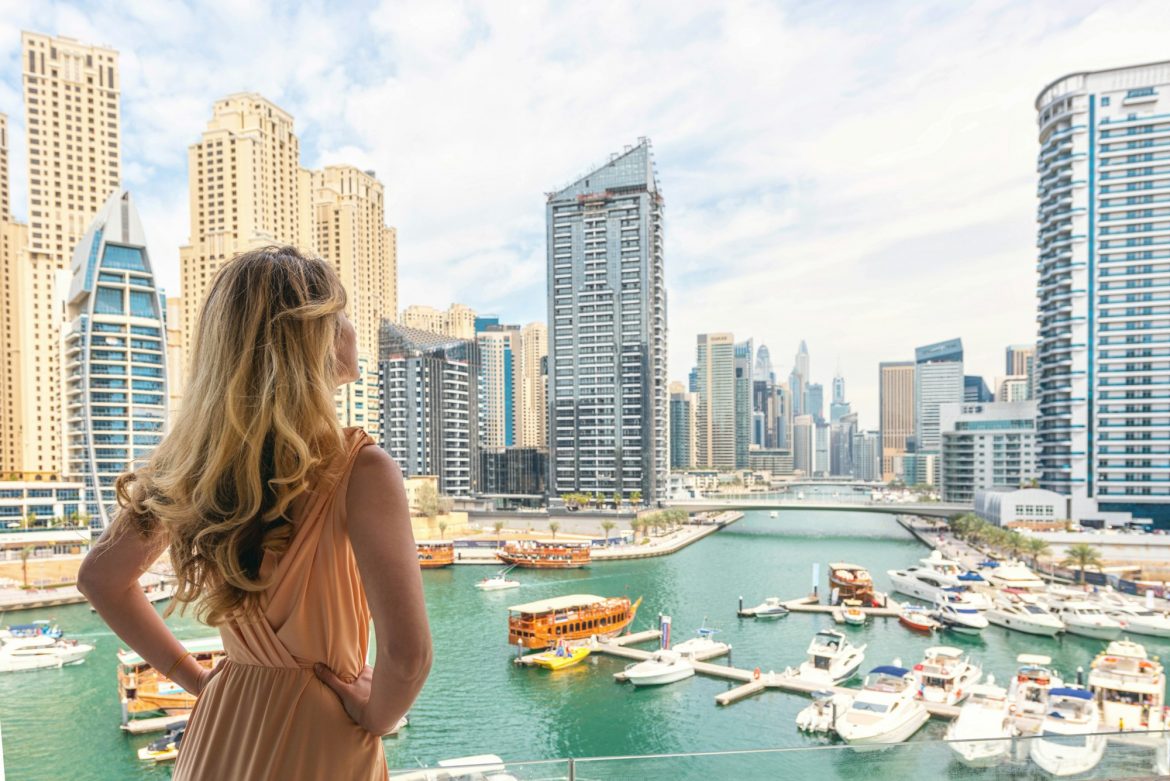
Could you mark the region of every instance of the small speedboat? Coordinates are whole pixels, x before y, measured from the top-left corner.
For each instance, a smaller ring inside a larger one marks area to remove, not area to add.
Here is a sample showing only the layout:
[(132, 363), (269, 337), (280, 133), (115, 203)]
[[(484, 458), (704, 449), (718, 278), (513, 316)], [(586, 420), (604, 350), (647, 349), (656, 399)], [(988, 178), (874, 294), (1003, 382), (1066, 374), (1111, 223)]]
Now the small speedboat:
[(985, 616), (989, 623), (1028, 634), (1052, 637), (1064, 630), (1064, 623), (1055, 615), (1031, 595), (1019, 593), (1004, 593), (995, 599), (990, 609), (986, 611)]
[(1053, 612), (1063, 623), (1068, 633), (1096, 639), (1113, 640), (1119, 637), (1122, 631), (1121, 623), (1108, 616), (1097, 606), (1083, 600), (1072, 600), (1070, 601), (1054, 601), (1050, 606)]
[(669, 650), (660, 650), (653, 653), (650, 658), (627, 666), (619, 676), (636, 686), (664, 685), (691, 677), (696, 673), (692, 662), (675, 651)]
[(852, 695), (844, 693), (836, 693), (831, 690), (821, 690), (813, 693), (813, 702), (797, 714), (795, 722), (799, 730), (806, 732), (819, 733), (831, 732), (838, 717), (844, 714), (852, 703), (853, 699)]
[(969, 698), (960, 708), (958, 717), (949, 725), (945, 735), (950, 747), (964, 764), (974, 767), (984, 767), (997, 764), (1006, 757), (1010, 749), (1010, 739), (1013, 735), (1012, 721), (1005, 689), (992, 684), (989, 677), (989, 683), (972, 685), (969, 690)]
[(590, 648), (584, 645), (568, 646), (564, 643), (559, 643), (555, 649), (537, 654), (532, 657), (533, 663), (550, 670), (560, 670), (577, 664), (590, 655)]
[(851, 678), (864, 662), (866, 645), (854, 647), (843, 634), (831, 629), (823, 629), (816, 633), (807, 650), (808, 659), (801, 663), (796, 673), (797, 677), (820, 685), (829, 686), (838, 684)]
[(774, 519), (779, 517), (779, 515), (778, 511), (772, 511), (769, 513), (769, 517)]
[(929, 609), (919, 605), (907, 603), (900, 608), (899, 615), (899, 622), (911, 630), (919, 632), (930, 633), (941, 627), (940, 622), (933, 618)]
[(506, 578), (507, 573), (511, 571), (516, 565), (512, 565), (501, 570), (489, 577), (482, 579), (475, 584), (475, 588), (485, 591), (490, 591), (510, 589), (519, 587), (521, 585), (519, 581)]
[(721, 631), (703, 626), (697, 630), (696, 636), (674, 646), (673, 650), (682, 656), (694, 659), (707, 659), (728, 653), (732, 648), (730, 644), (714, 640), (713, 635)]
[(0, 638), (0, 672), (10, 672), (57, 668), (82, 663), (88, 655), (94, 650), (94, 646), (71, 640), (55, 639), (46, 635)]
[(169, 726), (163, 736), (152, 741), (146, 746), (138, 750), (137, 755), (140, 760), (148, 762), (159, 763), (173, 760), (177, 757), (179, 746), (186, 729), (186, 721), (175, 725)]
[(758, 619), (770, 620), (780, 618), (785, 616), (789, 613), (789, 609), (785, 606), (780, 598), (776, 597), (768, 597), (759, 605), (751, 609), (751, 613)]
[(914, 665), (913, 674), (917, 690), (917, 696), (924, 701), (952, 705), (961, 702), (970, 692), (971, 686), (977, 683), (982, 677), (982, 669), (968, 660), (960, 649), (948, 646), (939, 646), (926, 649), (923, 662)]
[(1032, 739), (1030, 753), (1032, 761), (1049, 774), (1060, 777), (1088, 773), (1101, 761), (1106, 747), (1106, 738), (1103, 734), (1099, 711), (1091, 693), (1081, 687), (1059, 687), (1050, 690), (1048, 707), (1037, 737)]
[(937, 620), (947, 629), (963, 634), (978, 634), (988, 626), (988, 620), (975, 608), (962, 605), (943, 597), (943, 601), (937, 602), (933, 617)]
[(929, 718), (929, 713), (921, 702), (915, 699), (915, 688), (910, 671), (898, 666), (888, 665), (874, 668), (867, 677), (864, 688), (859, 691), (846, 711), (838, 719), (835, 725), (836, 732), (854, 748), (873, 749), (902, 742), (918, 731)]
[(851, 625), (858, 626), (864, 625), (868, 619), (867, 614), (860, 608), (855, 606), (851, 606), (843, 609), (843, 618), (846, 623)]

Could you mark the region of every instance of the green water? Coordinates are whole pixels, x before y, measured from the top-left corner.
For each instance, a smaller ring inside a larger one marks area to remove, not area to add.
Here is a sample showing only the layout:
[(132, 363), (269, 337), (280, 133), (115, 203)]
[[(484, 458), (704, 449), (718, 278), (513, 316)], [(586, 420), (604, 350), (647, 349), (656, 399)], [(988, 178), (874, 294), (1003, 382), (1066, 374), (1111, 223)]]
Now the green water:
[[(510, 760), (830, 745), (827, 739), (801, 736), (792, 721), (807, 699), (769, 691), (728, 707), (715, 706), (714, 697), (731, 684), (699, 676), (669, 686), (637, 690), (612, 681), (625, 662), (600, 655), (560, 673), (514, 667), (506, 629), (507, 605), (573, 592), (645, 597), (635, 629), (654, 627), (659, 611), (673, 615), (675, 641), (681, 641), (704, 621), (721, 628), (737, 666), (780, 670), (801, 661), (813, 632), (832, 623), (828, 616), (796, 615), (768, 623), (734, 617), (739, 595), (751, 606), (766, 596), (796, 597), (809, 591), (812, 563), (820, 562), (823, 587), (825, 561), (844, 559), (868, 566), (883, 590), (886, 570), (914, 564), (927, 550), (885, 515), (799, 511), (772, 518), (760, 511), (670, 557), (598, 564), (573, 572), (520, 571), (521, 589), (481, 594), (472, 584), (488, 572), (483, 567), (459, 567), (424, 573), (435, 647), (435, 665), (402, 736), (384, 741), (391, 768), (407, 768), (455, 756), (492, 752)], [(134, 754), (150, 737), (128, 737), (119, 730), (114, 657), (120, 643), (85, 605), (7, 616), (4, 622), (53, 617), (75, 638), (95, 642), (97, 649), (80, 667), (0, 676), (0, 718), (8, 779), (140, 779), (169, 777), (169, 769), (143, 767)], [(968, 777), (970, 773), (951, 761), (948, 749), (928, 742), (941, 737), (945, 725), (932, 721), (906, 746), (872, 755), (841, 750), (582, 766), (580, 778), (746, 778), (786, 776), (848, 779)], [(1014, 670), (1016, 654), (1029, 651), (1051, 655), (1057, 667), (1070, 676), (1078, 665), (1086, 666), (1104, 643), (1075, 637), (1050, 641), (991, 627), (978, 638), (948, 635), (944, 641), (966, 649), (1002, 682)], [(866, 668), (899, 658), (911, 665), (934, 640), (911, 634), (893, 620), (877, 620), (862, 628), (845, 628), (854, 643), (868, 643)], [(1150, 772), (1144, 752), (1132, 758), (1110, 749), (1125, 770)], [(180, 638), (207, 635), (191, 620), (171, 621)], [(1165, 656), (1170, 647), (1144, 637), (1149, 652)]]

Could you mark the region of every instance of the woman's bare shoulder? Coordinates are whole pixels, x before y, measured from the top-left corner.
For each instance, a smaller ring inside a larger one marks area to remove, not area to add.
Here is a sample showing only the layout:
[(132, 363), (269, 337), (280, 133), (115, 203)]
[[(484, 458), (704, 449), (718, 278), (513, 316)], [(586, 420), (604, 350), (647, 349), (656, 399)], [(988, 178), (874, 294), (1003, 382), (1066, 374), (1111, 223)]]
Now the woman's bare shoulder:
[(349, 479), (348, 498), (351, 504), (356, 500), (363, 501), (371, 496), (385, 497), (387, 491), (402, 490), (403, 477), (399, 465), (386, 451), (377, 446), (366, 446), (359, 450), (354, 461)]

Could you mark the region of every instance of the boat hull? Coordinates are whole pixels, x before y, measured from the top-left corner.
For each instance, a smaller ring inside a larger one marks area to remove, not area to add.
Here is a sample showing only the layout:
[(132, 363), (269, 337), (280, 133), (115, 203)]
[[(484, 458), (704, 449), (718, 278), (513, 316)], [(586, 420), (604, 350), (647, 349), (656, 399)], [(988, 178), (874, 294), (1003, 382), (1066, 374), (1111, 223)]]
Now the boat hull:
[(1078, 624), (1065, 622), (1065, 631), (1070, 634), (1096, 639), (1109, 640), (1117, 639), (1121, 634), (1122, 630), (1120, 626), (1102, 626)]
[(1085, 742), (1084, 746), (1075, 746), (1063, 745), (1056, 740), (1041, 738), (1034, 739), (1030, 753), (1032, 761), (1049, 774), (1058, 777), (1064, 777), (1089, 772), (1102, 760), (1106, 745), (1106, 737), (1099, 735), (1069, 736), (1070, 738), (1083, 737)]
[(1007, 629), (1038, 636), (1053, 637), (1062, 630), (1064, 626), (1058, 626), (1039, 624), (1022, 620), (1018, 617), (1002, 613), (993, 609), (984, 614), (989, 623)]
[(485, 591), (497, 591), (517, 588), (521, 585), (519, 581), (506, 581), (502, 583), (477, 583), (475, 587), (480, 590)]
[(860, 751), (882, 750), (906, 740), (919, 730), (929, 718), (929, 714), (923, 706), (919, 705), (909, 717), (904, 719), (892, 729), (884, 732), (875, 732), (870, 729), (854, 729), (848, 724), (838, 723), (837, 728), (838, 734), (854, 749)]
[(530, 559), (497, 552), (498, 557), (505, 563), (521, 568), (542, 569), (570, 569), (583, 568), (589, 564), (588, 560), (579, 561), (565, 560)]
[(643, 674), (627, 671), (626, 680), (636, 687), (642, 687), (664, 685), (683, 680), (695, 676), (695, 671), (693, 667), (688, 666), (659, 673)]
[(1144, 623), (1137, 619), (1119, 617), (1118, 619), (1123, 625), (1123, 629), (1126, 633), (1161, 638), (1165, 639), (1170, 637), (1170, 626)]

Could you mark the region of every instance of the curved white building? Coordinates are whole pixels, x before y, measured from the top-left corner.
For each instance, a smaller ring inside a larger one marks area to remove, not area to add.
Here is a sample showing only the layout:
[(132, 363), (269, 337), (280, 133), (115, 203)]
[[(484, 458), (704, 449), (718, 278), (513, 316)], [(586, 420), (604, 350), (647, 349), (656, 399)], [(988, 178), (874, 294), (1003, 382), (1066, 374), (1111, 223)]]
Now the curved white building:
[(123, 190), (110, 195), (73, 253), (64, 342), (64, 398), (65, 436), (68, 473), (85, 484), (85, 510), (93, 527), (107, 527), (116, 509), (114, 483), (120, 474), (147, 457), (163, 436), (167, 410), (165, 308), (147, 252), (145, 234), (129, 193)]
[(1037, 448), (1041, 486), (1072, 497), (1072, 517), (1105, 517), (1109, 512), (1129, 513), (1170, 525), (1170, 62), (1067, 75), (1046, 87), (1037, 97), (1040, 151), (1038, 161), (1038, 415)]

